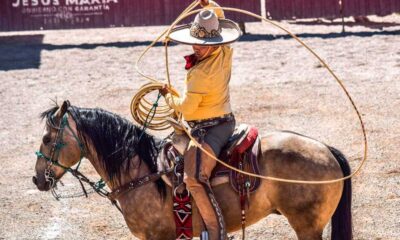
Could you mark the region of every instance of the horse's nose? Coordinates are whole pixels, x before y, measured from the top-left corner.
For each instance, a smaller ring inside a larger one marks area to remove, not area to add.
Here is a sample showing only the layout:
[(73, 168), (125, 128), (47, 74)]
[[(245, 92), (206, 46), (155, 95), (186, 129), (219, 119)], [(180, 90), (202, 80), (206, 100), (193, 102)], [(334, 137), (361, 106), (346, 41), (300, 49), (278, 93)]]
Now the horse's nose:
[(33, 176), (32, 178), (32, 182), (37, 186), (37, 180), (36, 176)]
[(34, 176), (32, 177), (32, 181), (40, 191), (48, 191), (50, 188), (50, 182), (45, 180), (45, 178), (40, 176), (39, 174), (38, 176)]

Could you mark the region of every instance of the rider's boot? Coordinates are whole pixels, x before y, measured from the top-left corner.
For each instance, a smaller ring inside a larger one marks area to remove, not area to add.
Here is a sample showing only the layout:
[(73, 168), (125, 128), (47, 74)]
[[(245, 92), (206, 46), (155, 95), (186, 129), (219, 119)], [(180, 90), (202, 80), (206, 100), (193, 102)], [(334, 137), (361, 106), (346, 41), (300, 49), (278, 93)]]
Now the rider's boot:
[[(199, 158), (196, 156), (197, 152), (197, 148), (191, 143), (185, 155), (185, 182), (195, 201), (205, 225), (208, 232), (208, 239), (213, 240), (224, 240), (228, 237), (225, 229), (225, 225), (222, 213), (212, 191), (209, 180), (211, 173), (216, 164), (215, 160), (203, 153), (201, 154), (200, 161), (198, 163)], [(205, 142), (201, 145), (211, 153), (213, 153), (212, 149)]]

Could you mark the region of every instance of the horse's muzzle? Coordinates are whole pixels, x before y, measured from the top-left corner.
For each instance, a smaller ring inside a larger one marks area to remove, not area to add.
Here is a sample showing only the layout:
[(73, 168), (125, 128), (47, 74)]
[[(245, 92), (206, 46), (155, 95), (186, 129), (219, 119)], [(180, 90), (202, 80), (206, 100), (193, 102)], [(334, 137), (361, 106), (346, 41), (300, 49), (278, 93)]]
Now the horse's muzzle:
[(32, 178), (32, 182), (36, 185), (37, 185), (37, 179), (34, 175)]
[(37, 187), (40, 191), (46, 191), (50, 190), (50, 182), (44, 180), (44, 179), (43, 177), (43, 181), (41, 181), (35, 176), (33, 176), (32, 179), (32, 181)]

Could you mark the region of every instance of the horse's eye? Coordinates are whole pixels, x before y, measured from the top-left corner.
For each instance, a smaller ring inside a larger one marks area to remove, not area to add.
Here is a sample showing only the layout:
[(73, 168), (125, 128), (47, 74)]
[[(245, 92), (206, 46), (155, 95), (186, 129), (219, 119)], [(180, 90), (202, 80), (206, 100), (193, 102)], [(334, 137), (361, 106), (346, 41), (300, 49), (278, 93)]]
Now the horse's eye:
[(46, 145), (50, 143), (51, 139), (49, 135), (45, 135), (42, 140), (44, 142), (42, 143)]

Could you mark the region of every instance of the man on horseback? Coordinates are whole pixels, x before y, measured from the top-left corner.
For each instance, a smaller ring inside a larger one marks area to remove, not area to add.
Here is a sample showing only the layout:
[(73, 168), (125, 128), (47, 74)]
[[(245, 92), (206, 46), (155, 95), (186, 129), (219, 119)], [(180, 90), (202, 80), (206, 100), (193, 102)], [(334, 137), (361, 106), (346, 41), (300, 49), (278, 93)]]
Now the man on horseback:
[[(211, 7), (219, 7), (214, 1), (200, 0), (201, 5), (206, 9), (197, 14), (193, 23), (173, 29), (170, 35), (171, 40), (180, 43), (191, 45), (195, 54), (185, 57), (187, 63), (185, 67), (188, 71), (185, 81), (186, 86), (184, 94), (179, 98), (170, 94), (166, 86), (159, 91), (165, 98), (167, 103), (176, 111), (182, 113), (184, 119), (191, 128), (191, 133), (207, 151), (218, 157), (222, 148), (226, 145), (235, 128), (235, 119), (231, 109), (228, 84), (231, 76), (232, 56), (233, 50), (228, 44), (237, 40), (241, 34), (235, 22), (225, 19), (222, 9), (207, 10)], [(195, 146), (191, 141), (184, 156), (184, 169), (185, 175), (184, 182), (194, 198), (209, 235), (209, 239), (226, 239), (227, 235), (222, 214), (211, 188), (209, 180), (212, 171), (217, 162)]]

